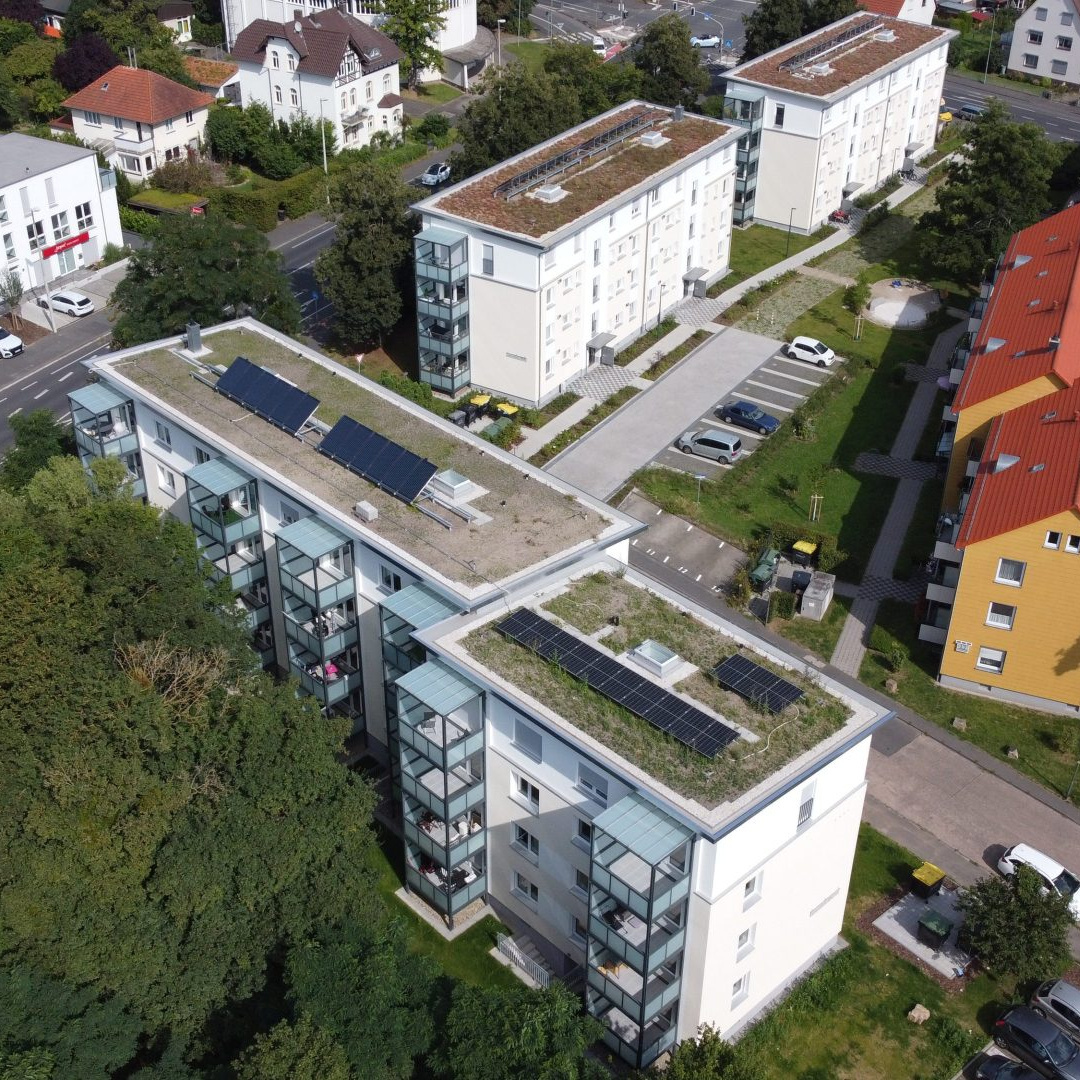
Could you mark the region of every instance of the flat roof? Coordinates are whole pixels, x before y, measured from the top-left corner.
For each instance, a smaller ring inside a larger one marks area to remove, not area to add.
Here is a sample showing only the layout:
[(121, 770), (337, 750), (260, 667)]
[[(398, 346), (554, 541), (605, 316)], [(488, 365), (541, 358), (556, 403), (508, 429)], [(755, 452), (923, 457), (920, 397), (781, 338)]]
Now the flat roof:
[[(322, 502), (328, 522), (353, 534), (369, 534), (381, 540), (404, 566), (412, 565), (470, 603), (517, 578), (641, 530), (638, 522), (381, 387), (310, 348), (249, 318), (202, 330), (202, 345), (211, 351), (196, 362), (179, 354), (185, 343), (181, 337), (135, 347), (93, 360), (87, 366), (116, 389), (129, 382), (151, 406), (178, 413), (180, 422), (197, 433), (201, 429), (241, 467), (258, 467), (299, 499)], [(313, 418), (329, 428), (344, 413), (437, 465), (440, 471), (452, 469), (475, 484), (467, 507), (476, 517), (470, 523), (436, 505), (430, 508), (452, 524), (449, 528), (316, 452), (323, 434), (309, 427), (294, 437), (213, 389), (218, 373), (207, 365), (228, 367), (238, 355), (268, 368), (320, 401)], [(361, 521), (353, 511), (358, 500), (372, 503), (379, 513), (374, 522)]]
[[(677, 165), (719, 140), (735, 141), (742, 131), (708, 117), (686, 113), (676, 120), (676, 110), (640, 101), (631, 101), (457, 184), (417, 204), (419, 211), (452, 217), (508, 233), (536, 239), (547, 237), (617, 198), (623, 198), (639, 187), (644, 188), (664, 171)], [(508, 199), (494, 190), (517, 174), (526, 172), (635, 118), (653, 121), (626, 139), (546, 179), (543, 183), (559, 185), (567, 194), (555, 203), (536, 198), (536, 187)], [(650, 146), (641, 139), (651, 131), (664, 137), (660, 145)]]
[(816, 33), (810, 34), (724, 73), (726, 80), (754, 83), (817, 97), (828, 97), (872, 78), (914, 56), (956, 36), (956, 31), (934, 26), (927, 26), (872, 13), (860, 12), (831, 24)]
[(95, 155), (95, 151), (88, 147), (71, 145), (52, 138), (40, 138), (16, 132), (0, 135), (0, 188), (4, 188), (78, 160)]

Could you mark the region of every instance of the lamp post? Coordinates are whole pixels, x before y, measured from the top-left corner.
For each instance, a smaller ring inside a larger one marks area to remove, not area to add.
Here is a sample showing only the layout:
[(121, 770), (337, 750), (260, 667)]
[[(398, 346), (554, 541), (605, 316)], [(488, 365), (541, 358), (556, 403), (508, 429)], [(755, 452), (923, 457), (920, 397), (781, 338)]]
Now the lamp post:
[(992, 14), (992, 21), (990, 37), (984, 71), (983, 83), (986, 84), (988, 80), (988, 73), (991, 51), (992, 53), (994, 29), (996, 21), (996, 17), (997, 5), (995, 4)]
[(789, 223), (787, 233), (785, 248), (785, 260), (788, 256), (790, 247), (790, 243), (793, 221), (793, 216), (797, 208), (792, 207), (789, 216)]
[(497, 65), (501, 70), (501, 29), (506, 20), (501, 18), (497, 20)]
[[(41, 283), (45, 293), (45, 308), (50, 331), (55, 333), (56, 329), (48, 287), (47, 268), (48, 264), (46, 258), (39, 253), (39, 261), (41, 269)], [(44, 242), (44, 237), (38, 235), (38, 225), (37, 216), (40, 208), (32, 207), (31, 212), (35, 241), (37, 241), (39, 252)], [(28, 259), (28, 273), (30, 265)]]
[(701, 485), (706, 476), (703, 474), (697, 473), (694, 477), (697, 483), (697, 499), (696, 499), (698, 506), (700, 503)]
[(662, 308), (663, 294), (665, 287), (665, 285), (662, 281), (659, 286), (659, 301), (658, 306), (657, 327), (659, 327), (662, 320)]

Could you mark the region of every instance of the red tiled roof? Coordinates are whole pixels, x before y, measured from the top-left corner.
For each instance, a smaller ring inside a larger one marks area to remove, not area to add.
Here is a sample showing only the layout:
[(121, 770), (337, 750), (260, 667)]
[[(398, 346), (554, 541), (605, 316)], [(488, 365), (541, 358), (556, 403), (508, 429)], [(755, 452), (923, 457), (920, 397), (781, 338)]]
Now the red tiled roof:
[[(1080, 205), (1064, 210), (1014, 235), (1005, 253), (952, 408), (959, 411), (1049, 374), (1056, 375), (1064, 386), (1072, 385), (1080, 373), (1080, 289), (1077, 284), (1080, 255)], [(1053, 338), (1060, 339), (1056, 348), (1051, 342)]]
[(1042, 521), (1069, 509), (1080, 510), (1080, 382), (1070, 387), (997, 416), (992, 424), (956, 544), (960, 548)]
[(863, 9), (873, 13), (895, 17), (899, 17), (901, 11), (904, 5), (905, 0), (860, 0), (859, 6)]
[(64, 107), (94, 111), (100, 114), (154, 124), (182, 115), (186, 112), (208, 106), (214, 100), (210, 94), (193, 90), (154, 72), (122, 66), (117, 66), (63, 102)]
[(220, 87), (235, 75), (239, 69), (237, 64), (189, 56), (184, 56), (184, 64), (188, 74), (195, 82), (202, 86), (209, 86)]
[(387, 93), (377, 102), (377, 107), (381, 109), (390, 109), (402, 104), (404, 100), (400, 95), (392, 93)]

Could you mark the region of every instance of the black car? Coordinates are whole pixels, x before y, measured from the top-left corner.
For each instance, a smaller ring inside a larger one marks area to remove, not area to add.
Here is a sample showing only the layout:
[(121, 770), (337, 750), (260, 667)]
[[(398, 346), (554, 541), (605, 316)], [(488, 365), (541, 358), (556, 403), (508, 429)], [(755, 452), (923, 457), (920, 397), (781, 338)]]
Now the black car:
[(780, 425), (780, 420), (766, 413), (753, 403), (740, 400), (726, 403), (716, 410), (716, 415), (724, 422), (752, 430), (763, 436), (776, 431)]
[(994, 1024), (993, 1037), (998, 1046), (1007, 1049), (1041, 1076), (1056, 1080), (1080, 1080), (1080, 1045), (1052, 1023), (1024, 1005), (1011, 1009)]
[(979, 1066), (975, 1074), (977, 1080), (1041, 1080), (1041, 1076), (1026, 1065), (1012, 1060), (1003, 1056), (988, 1056)]

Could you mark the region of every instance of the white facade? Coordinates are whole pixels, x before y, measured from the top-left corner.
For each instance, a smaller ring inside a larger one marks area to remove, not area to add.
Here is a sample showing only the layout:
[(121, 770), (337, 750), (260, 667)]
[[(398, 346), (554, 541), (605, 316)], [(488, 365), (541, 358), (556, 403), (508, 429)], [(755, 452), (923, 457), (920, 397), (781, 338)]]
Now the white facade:
[(1075, 85), (1080, 84), (1080, 14), (1072, 0), (1038, 0), (1025, 9), (1014, 24), (1007, 63), (1008, 69), (1019, 74)]
[[(42, 286), (98, 262), (107, 244), (123, 245), (115, 188), (115, 178), (111, 171), (99, 169), (96, 154), (89, 149), (13, 133), (0, 136), (0, 244), (6, 268), (19, 273), (27, 290)], [(46, 256), (42, 253), (67, 242), (72, 246)]]
[(936, 9), (935, 0), (863, 0), (860, 6), (865, 9), (872, 12), (927, 26), (931, 25)]
[[(935, 142), (949, 41), (956, 31), (907, 25), (883, 19), (884, 30), (869, 25), (861, 47), (869, 49), (885, 45), (877, 35), (893, 34), (899, 55), (867, 75), (859, 56), (860, 41), (847, 40), (821, 52), (813, 51), (831, 38), (839, 42), (846, 25), (869, 16), (854, 16), (726, 73), (726, 112), (749, 128), (750, 154), (740, 170), (735, 217), (804, 233), (814, 232), (849, 198), (872, 190), (931, 151)], [(803, 48), (813, 52), (792, 77), (772, 79), (776, 61)], [(915, 33), (924, 39), (906, 50), (898, 47), (904, 36)]]

